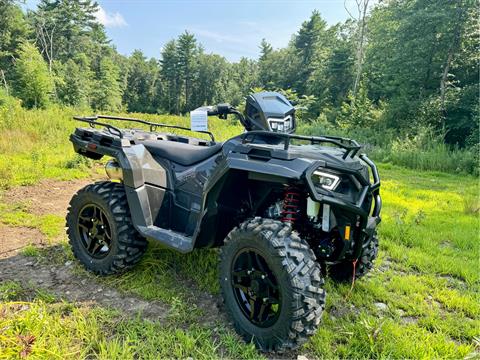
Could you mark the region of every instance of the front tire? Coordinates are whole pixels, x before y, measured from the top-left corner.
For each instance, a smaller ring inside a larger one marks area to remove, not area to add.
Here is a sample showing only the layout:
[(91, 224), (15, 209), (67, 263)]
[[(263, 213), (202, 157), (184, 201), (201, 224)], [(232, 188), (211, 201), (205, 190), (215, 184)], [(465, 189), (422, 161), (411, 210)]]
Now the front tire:
[(306, 242), (299, 237), (297, 233), (292, 231), (291, 226), (278, 221), (258, 217), (243, 223), (229, 233), (221, 250), (220, 271), (220, 284), (227, 312), (239, 334), (247, 341), (253, 341), (262, 351), (282, 351), (295, 348), (304, 343), (317, 329), (325, 304), (325, 293), (320, 266), (316, 261), (315, 255)]
[(141, 258), (147, 247), (147, 241), (138, 234), (132, 223), (124, 186), (120, 183), (108, 182), (98, 182), (87, 186), (80, 190), (72, 197), (66, 218), (68, 239), (74, 255), (88, 270), (100, 275), (106, 275), (120, 272), (135, 265)]

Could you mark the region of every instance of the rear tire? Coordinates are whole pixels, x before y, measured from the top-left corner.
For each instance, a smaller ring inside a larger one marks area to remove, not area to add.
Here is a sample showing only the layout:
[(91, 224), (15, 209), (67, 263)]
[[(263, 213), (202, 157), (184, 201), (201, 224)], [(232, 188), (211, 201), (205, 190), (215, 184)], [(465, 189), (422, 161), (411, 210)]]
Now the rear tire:
[(74, 256), (89, 270), (100, 275), (105, 275), (118, 273), (127, 269), (139, 262), (147, 247), (147, 241), (137, 233), (132, 223), (124, 186), (120, 183), (108, 182), (98, 182), (87, 186), (77, 192), (71, 200), (66, 219), (69, 242), (72, 248)]
[[(372, 269), (378, 254), (379, 242), (377, 234), (375, 233), (372, 238), (367, 247), (364, 249), (355, 266), (355, 277), (356, 279), (360, 278), (364, 276)], [(353, 262), (344, 262), (329, 266), (329, 274), (330, 278), (337, 282), (351, 282), (353, 275)]]
[[(313, 252), (305, 241), (292, 231), (291, 226), (271, 219), (263, 219), (258, 217), (243, 223), (229, 233), (222, 248), (219, 273), (221, 288), (227, 312), (239, 334), (248, 342), (253, 341), (261, 351), (282, 351), (295, 348), (307, 341), (308, 337), (314, 334), (318, 327), (325, 303), (324, 281), (321, 274), (321, 270)], [(241, 258), (250, 253), (256, 266), (252, 266), (252, 262), (245, 259), (243, 267)]]

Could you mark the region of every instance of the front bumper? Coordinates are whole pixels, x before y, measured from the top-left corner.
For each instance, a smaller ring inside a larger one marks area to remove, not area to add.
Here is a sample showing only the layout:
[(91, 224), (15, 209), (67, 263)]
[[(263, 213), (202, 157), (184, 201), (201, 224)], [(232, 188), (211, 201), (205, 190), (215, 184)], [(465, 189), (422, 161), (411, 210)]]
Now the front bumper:
[[(356, 202), (347, 201), (337, 196), (332, 192), (327, 192), (324, 194), (317, 192), (311, 178), (314, 171), (319, 167), (315, 163), (306, 173), (306, 178), (309, 188), (310, 196), (316, 201), (323, 204), (327, 204), (335, 208), (343, 210), (359, 217), (359, 227), (360, 233), (353, 244), (352, 255), (354, 259), (358, 257), (362, 251), (362, 247), (366, 246), (375, 234), (375, 230), (381, 220), (380, 214), (382, 206), (382, 202), (380, 194), (380, 177), (376, 166), (364, 153), (358, 157), (369, 166), (373, 179), (372, 185), (362, 177), (357, 170), (353, 169), (333, 167), (326, 165), (325, 170), (331, 169), (355, 176), (362, 186), (358, 198)], [(372, 198), (373, 208), (370, 205), (369, 199)]]

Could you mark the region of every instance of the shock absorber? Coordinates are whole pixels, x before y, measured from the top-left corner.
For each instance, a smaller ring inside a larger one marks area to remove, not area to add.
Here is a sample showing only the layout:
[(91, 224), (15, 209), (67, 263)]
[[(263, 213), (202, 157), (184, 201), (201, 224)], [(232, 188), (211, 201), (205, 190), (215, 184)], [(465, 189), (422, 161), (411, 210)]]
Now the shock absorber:
[(297, 187), (292, 186), (285, 189), (283, 205), (282, 214), (281, 212), (282, 217), (281, 221), (285, 223), (289, 223), (293, 224), (297, 220), (298, 216), (298, 211), (300, 199), (301, 194)]

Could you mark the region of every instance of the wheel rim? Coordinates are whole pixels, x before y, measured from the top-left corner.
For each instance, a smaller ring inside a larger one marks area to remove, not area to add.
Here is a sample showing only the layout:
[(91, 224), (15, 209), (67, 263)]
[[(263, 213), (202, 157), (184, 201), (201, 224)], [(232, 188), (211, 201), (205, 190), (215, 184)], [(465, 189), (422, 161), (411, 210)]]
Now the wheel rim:
[(244, 249), (236, 255), (231, 272), (231, 283), (236, 300), (242, 312), (249, 321), (260, 327), (268, 327), (274, 324), (277, 320), (279, 316), (281, 308), (281, 295), (277, 280), (263, 256), (253, 249)]
[(112, 236), (111, 227), (105, 212), (98, 206), (93, 204), (92, 204), (88, 204), (82, 208), (79, 214), (78, 222), (78, 226), (81, 242), (87, 253), (92, 257), (98, 259), (106, 257), (110, 252), (112, 241)]

